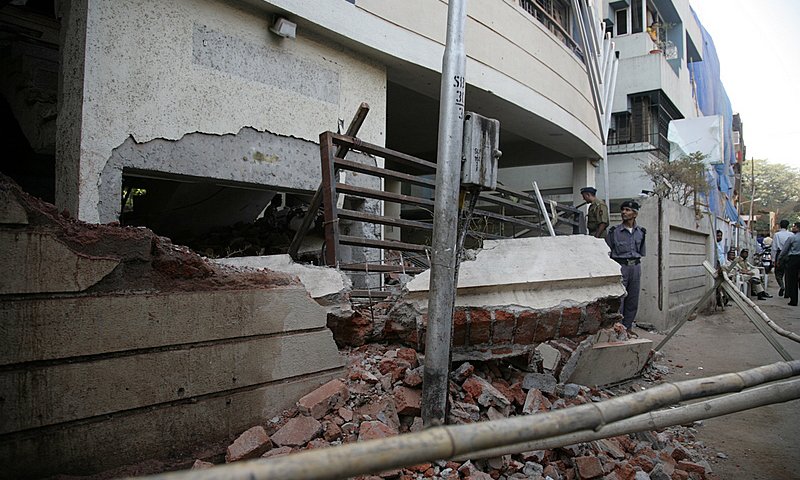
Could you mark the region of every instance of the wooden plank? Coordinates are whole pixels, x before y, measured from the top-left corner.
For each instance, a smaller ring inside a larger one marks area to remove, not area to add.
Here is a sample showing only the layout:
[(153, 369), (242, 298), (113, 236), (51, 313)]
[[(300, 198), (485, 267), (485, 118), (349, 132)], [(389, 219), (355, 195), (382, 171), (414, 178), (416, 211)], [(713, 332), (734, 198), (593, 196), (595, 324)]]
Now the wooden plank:
[(288, 381), (279, 381), (252, 389), (243, 389), (211, 396), (187, 399), (179, 402), (106, 416), (95, 417), (86, 421), (40, 428), (18, 433), (0, 436), (0, 459), (14, 459), (3, 466), (4, 478), (40, 478), (57, 474), (86, 475), (146, 460), (163, 459), (188, 456), (199, 444), (205, 449), (220, 442), (220, 452), (233, 439), (248, 428), (259, 424), (293, 406), (298, 399), (324, 383), (343, 374), (341, 368)]
[(268, 289), (189, 292), (174, 292), (162, 294), (136, 294), (70, 298), (2, 301), (0, 308), (0, 365), (68, 358), (223, 339), (326, 327), (327, 316), (324, 309), (308, 297), (306, 289), (297, 285)]
[(337, 262), (337, 250), (339, 243), (339, 230), (338, 219), (336, 213), (336, 176), (333, 164), (333, 153), (332, 133), (326, 132), (320, 135), (320, 142), (322, 182), (322, 187), (323, 193), (322, 197), (325, 221), (324, 228), (326, 244), (325, 253), (325, 261), (328, 266), (334, 266)]
[(148, 406), (310, 374), (344, 366), (330, 330), (326, 329), (289, 335), (249, 338), (232, 341), (83, 362), (40, 366), (0, 372), (0, 391), (4, 392), (4, 414), (0, 419), (0, 435), (12, 432)]

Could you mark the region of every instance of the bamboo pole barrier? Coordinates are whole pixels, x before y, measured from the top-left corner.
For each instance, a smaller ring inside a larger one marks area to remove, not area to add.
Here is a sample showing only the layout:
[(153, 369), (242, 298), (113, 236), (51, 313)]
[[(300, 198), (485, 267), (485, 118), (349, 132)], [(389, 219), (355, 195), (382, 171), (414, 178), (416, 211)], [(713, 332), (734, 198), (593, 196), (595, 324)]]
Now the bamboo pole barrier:
[(686, 400), (740, 391), (746, 388), (777, 380), (800, 375), (800, 361), (775, 363), (739, 372), (672, 383), (665, 383), (643, 391), (608, 400), (530, 416), (513, 417), (474, 424), (434, 427), (418, 432), (315, 450), (305, 451), (278, 458), (234, 463), (209, 469), (169, 473), (147, 477), (151, 480), (184, 480), (188, 478), (203, 480), (332, 479), (345, 478), (357, 475), (384, 471), (441, 459), (448, 459), (474, 452), (586, 430), (598, 430), (608, 424)]
[[(788, 338), (800, 344), (800, 335), (782, 328), (769, 318), (760, 308), (757, 304), (756, 304), (742, 292), (732, 283), (727, 275), (723, 271), (723, 277), (725, 281), (740, 299), (741, 299), (774, 331), (783, 337)], [(708, 270), (710, 269), (710, 265), (706, 265), (704, 261), (704, 266)]]
[(670, 426), (684, 424), (698, 420), (717, 417), (758, 407), (790, 401), (800, 398), (800, 378), (780, 383), (759, 387), (742, 392), (727, 395), (713, 399), (679, 407), (674, 409), (651, 412), (619, 421), (605, 426), (596, 431), (586, 430), (535, 441), (500, 447), (458, 456), (453, 460), (460, 461), (482, 459), (534, 450), (549, 449), (644, 431), (661, 429)]

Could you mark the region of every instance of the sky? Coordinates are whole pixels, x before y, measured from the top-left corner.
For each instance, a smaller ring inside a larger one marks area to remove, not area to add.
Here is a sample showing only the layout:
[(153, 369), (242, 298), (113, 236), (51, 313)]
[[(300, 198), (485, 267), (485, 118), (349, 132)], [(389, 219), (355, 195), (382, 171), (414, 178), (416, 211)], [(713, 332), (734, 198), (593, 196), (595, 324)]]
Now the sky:
[(747, 158), (767, 159), (770, 163), (782, 163), (800, 170), (800, 0), (690, 0), (690, 4), (704, 27), (713, 38), (721, 66), (721, 78), (733, 108), (733, 112), (741, 114)]

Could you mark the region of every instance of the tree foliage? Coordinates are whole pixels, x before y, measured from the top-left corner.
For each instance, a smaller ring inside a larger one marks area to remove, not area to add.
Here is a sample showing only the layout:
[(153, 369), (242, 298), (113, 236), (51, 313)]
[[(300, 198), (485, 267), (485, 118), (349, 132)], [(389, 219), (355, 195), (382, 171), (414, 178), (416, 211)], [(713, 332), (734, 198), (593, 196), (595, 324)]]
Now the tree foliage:
[[(763, 214), (771, 211), (776, 213), (777, 221), (784, 219), (789, 220), (790, 224), (800, 220), (800, 170), (780, 163), (771, 163), (767, 160), (761, 159), (752, 159), (744, 164), (742, 170), (742, 189), (741, 200), (745, 202), (751, 199), (753, 184), (755, 184), (755, 195), (756, 201), (753, 206), (753, 213), (763, 213), (758, 221), (754, 223), (755, 230), (762, 232), (769, 232), (769, 215)], [(749, 213), (749, 203), (743, 203), (742, 213)]]
[(653, 183), (655, 192), (661, 197), (671, 199), (685, 206), (696, 206), (697, 195), (708, 193), (709, 187), (705, 177), (705, 165), (703, 161), (707, 156), (699, 152), (695, 152), (672, 161), (654, 160), (650, 162), (642, 162), (642, 169)]

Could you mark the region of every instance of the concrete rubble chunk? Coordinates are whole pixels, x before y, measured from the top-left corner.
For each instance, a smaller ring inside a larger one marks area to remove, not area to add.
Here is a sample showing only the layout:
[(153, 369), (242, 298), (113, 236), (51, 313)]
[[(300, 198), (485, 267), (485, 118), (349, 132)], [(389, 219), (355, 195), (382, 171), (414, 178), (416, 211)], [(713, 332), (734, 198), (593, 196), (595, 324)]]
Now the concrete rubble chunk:
[(551, 406), (551, 402), (537, 389), (530, 389), (528, 392), (522, 411), (526, 414), (532, 414), (537, 412), (550, 410)]
[(304, 444), (317, 437), (322, 432), (322, 424), (314, 418), (307, 416), (299, 416), (291, 419), (271, 437), (273, 442), (280, 446), (299, 446)]
[(259, 457), (272, 447), (272, 442), (262, 426), (255, 426), (242, 433), (227, 449), (225, 458), (227, 463)]
[(309, 293), (312, 298), (322, 305), (332, 305), (337, 303), (348, 304), (343, 296), (351, 289), (352, 285), (347, 275), (336, 269), (295, 263), (287, 253), (279, 255), (239, 257), (213, 259), (217, 263), (239, 267), (246, 267), (258, 269), (264, 269), (296, 275)]
[(301, 413), (312, 416), (316, 419), (320, 419), (331, 411), (344, 405), (349, 398), (349, 392), (347, 386), (340, 379), (335, 379), (325, 384), (301, 398), (297, 403), (298, 408)]
[(510, 400), (507, 398), (498, 390), (488, 382), (479, 376), (473, 375), (465, 381), (462, 386), (464, 390), (471, 394), (479, 404), (485, 407), (494, 406), (502, 410), (506, 410), (511, 404)]
[(539, 354), (542, 359), (542, 367), (550, 372), (555, 371), (561, 360), (561, 354), (558, 349), (546, 343), (541, 343), (535, 349)]
[(455, 382), (460, 383), (464, 382), (466, 379), (472, 375), (475, 369), (473, 365), (468, 362), (464, 362), (455, 370), (450, 373), (451, 377)]
[[(567, 363), (572, 363), (574, 358), (574, 368), (571, 372), (567, 372), (567, 365), (562, 371), (562, 381), (591, 386), (595, 385), (599, 386), (619, 382), (633, 377), (637, 374), (646, 366), (650, 359), (653, 342), (647, 339), (634, 339), (618, 342), (605, 342), (591, 344), (591, 339), (587, 339), (575, 353)], [(567, 379), (563, 377), (568, 374)]]
[(553, 394), (556, 388), (557, 382), (556, 378), (549, 374), (543, 373), (534, 373), (536, 372), (525, 375), (522, 385), (523, 390), (535, 389), (549, 394)]
[(198, 459), (196, 459), (191, 468), (192, 470), (205, 469), (211, 468), (215, 466), (213, 465), (215, 464), (208, 462)]

